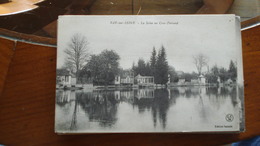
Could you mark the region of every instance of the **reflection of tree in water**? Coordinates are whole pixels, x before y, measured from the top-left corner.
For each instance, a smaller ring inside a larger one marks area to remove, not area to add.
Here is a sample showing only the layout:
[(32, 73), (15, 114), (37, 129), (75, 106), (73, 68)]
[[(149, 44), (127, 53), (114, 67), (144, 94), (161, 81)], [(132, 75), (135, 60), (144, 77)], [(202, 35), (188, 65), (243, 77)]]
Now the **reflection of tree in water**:
[(153, 104), (152, 109), (153, 116), (154, 122), (155, 127), (156, 125), (157, 113), (159, 114), (159, 118), (162, 124), (163, 128), (167, 127), (166, 126), (167, 116), (167, 112), (170, 106), (169, 103), (170, 105), (169, 97), (169, 93), (167, 89), (161, 89), (159, 90), (155, 90), (155, 95)]
[(117, 105), (118, 101), (115, 98), (114, 92), (112, 91), (95, 91), (92, 93), (80, 93), (84, 95), (81, 96), (77, 95), (77, 97), (80, 96), (77, 99), (79, 103), (85, 112), (88, 114), (90, 122), (91, 121), (97, 121), (103, 127), (111, 127), (117, 120), (116, 113), (117, 115)]
[(176, 88), (171, 88), (170, 90), (170, 94), (171, 98), (185, 97), (188, 98), (195, 97), (199, 95), (200, 93), (199, 87), (174, 87)]
[[(74, 108), (72, 116), (72, 122), (71, 120), (70, 130), (76, 130), (77, 128), (77, 119), (78, 105), (78, 101), (76, 96), (76, 98)], [(78, 95), (83, 95), (81, 94), (80, 94)]]
[(167, 117), (167, 113), (171, 103), (172, 103), (171, 98), (169, 98), (169, 93), (167, 89), (157, 89), (153, 91), (154, 93), (154, 97), (148, 98), (139, 98), (141, 99), (135, 98), (135, 99), (133, 104), (137, 106), (138, 106), (139, 112), (141, 113), (146, 110), (145, 109), (149, 110), (151, 109), (153, 119), (154, 127), (158, 126), (157, 125), (157, 120), (159, 117), (159, 120), (163, 127), (164, 128), (166, 127)]
[(66, 105), (69, 101), (70, 91), (58, 90), (56, 92), (56, 104), (62, 107)]
[(73, 102), (75, 98), (75, 91), (65, 90), (57, 90), (56, 93), (56, 106), (58, 106), (62, 108), (62, 112), (63, 110), (65, 114), (69, 114), (71, 110), (71, 106), (73, 105)]
[(230, 98), (232, 102), (232, 106), (233, 104), (234, 108), (237, 104), (238, 103), (237, 98), (237, 92), (236, 87), (228, 86), (224, 87), (210, 87), (206, 88), (206, 94), (209, 99), (212, 103), (212, 104), (218, 106), (216, 107), (220, 108), (222, 104), (227, 100), (224, 99)]

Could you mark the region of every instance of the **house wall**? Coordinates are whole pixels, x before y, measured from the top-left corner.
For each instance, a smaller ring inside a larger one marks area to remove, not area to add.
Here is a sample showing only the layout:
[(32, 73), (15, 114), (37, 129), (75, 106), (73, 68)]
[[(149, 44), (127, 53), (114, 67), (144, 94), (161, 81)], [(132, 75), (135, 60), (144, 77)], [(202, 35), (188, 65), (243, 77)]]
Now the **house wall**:
[(137, 79), (137, 83), (140, 84), (153, 84), (154, 82), (154, 78), (152, 77), (138, 77)]
[(120, 76), (116, 76), (114, 82), (114, 84), (119, 85), (120, 83)]
[(121, 79), (121, 83), (124, 84), (133, 84), (134, 82), (134, 78), (132, 77), (127, 76), (127, 77), (123, 79), (122, 77)]

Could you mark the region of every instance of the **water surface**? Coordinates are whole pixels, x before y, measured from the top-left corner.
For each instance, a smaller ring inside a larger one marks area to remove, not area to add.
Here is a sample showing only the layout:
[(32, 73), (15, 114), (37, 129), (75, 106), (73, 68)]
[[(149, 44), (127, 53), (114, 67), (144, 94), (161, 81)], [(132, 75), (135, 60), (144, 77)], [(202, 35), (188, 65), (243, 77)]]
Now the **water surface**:
[[(168, 89), (145, 89), (111, 90), (79, 90), (75, 91), (67, 90), (56, 90), (56, 105), (55, 128), (57, 132), (68, 132), (72, 133), (85, 132), (169, 132), (192, 131), (217, 131), (238, 130), (239, 126), (239, 104), (237, 94), (237, 89), (234, 87), (202, 87), (197, 86), (193, 87), (179, 87)], [(231, 122), (226, 119), (227, 114), (231, 114), (234, 118)], [(216, 126), (230, 126), (223, 128), (216, 128)]]

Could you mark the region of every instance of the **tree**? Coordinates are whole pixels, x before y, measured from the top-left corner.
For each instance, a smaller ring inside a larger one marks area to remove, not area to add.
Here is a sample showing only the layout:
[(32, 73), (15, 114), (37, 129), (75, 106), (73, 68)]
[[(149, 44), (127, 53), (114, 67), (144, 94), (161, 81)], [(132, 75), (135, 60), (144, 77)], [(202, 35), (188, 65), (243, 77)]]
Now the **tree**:
[(156, 68), (156, 61), (157, 63), (156, 56), (156, 52), (155, 47), (153, 47), (153, 51), (151, 56), (150, 59), (150, 63), (151, 75), (153, 75), (154, 77), (156, 70), (155, 72)]
[(229, 70), (228, 70), (230, 77), (232, 81), (236, 81), (237, 77), (237, 68), (234, 62), (231, 60), (229, 66)]
[(218, 83), (219, 71), (219, 69), (217, 65), (214, 65), (210, 70), (210, 72), (209, 72), (205, 75), (207, 79), (207, 82), (210, 83)]
[(133, 63), (132, 70), (134, 71), (135, 75), (135, 76), (139, 74), (143, 76), (146, 76), (151, 75), (150, 65), (149, 62), (145, 62), (143, 59), (139, 59), (136, 67)]
[(166, 57), (166, 52), (164, 46), (162, 46), (158, 53), (156, 65), (155, 81), (156, 84), (166, 84), (168, 81), (168, 69), (169, 71), (168, 63)]
[(214, 65), (211, 69), (212, 74), (216, 76), (220, 75), (219, 74), (219, 69), (217, 65)]
[(115, 51), (111, 50), (104, 50), (98, 55), (92, 55), (86, 67), (90, 72), (93, 79), (93, 83), (95, 84), (102, 85), (107, 85), (113, 82), (115, 78), (115, 77), (119, 72), (119, 61), (120, 57), (119, 56)]
[(175, 72), (175, 68), (173, 66), (169, 66), (169, 70), (168, 71), (170, 75), (170, 81), (173, 82), (178, 82), (178, 78), (179, 80), (176, 70)]
[(223, 67), (222, 66), (219, 70), (219, 76), (222, 83), (228, 80), (229, 76), (229, 74), (227, 70)]
[(64, 51), (65, 55), (66, 53), (65, 62), (65, 66), (71, 70), (76, 72), (76, 77), (78, 80), (78, 75), (79, 71), (83, 66), (86, 62), (87, 59), (89, 55), (88, 44), (89, 44), (85, 36), (84, 36), (80, 34), (74, 34), (71, 39), (68, 45), (68, 46)]
[(201, 75), (202, 71), (202, 68), (205, 66), (207, 66), (209, 60), (208, 57), (207, 57), (203, 54), (199, 54), (195, 56), (193, 56), (193, 62), (195, 65), (197, 69), (199, 75)]

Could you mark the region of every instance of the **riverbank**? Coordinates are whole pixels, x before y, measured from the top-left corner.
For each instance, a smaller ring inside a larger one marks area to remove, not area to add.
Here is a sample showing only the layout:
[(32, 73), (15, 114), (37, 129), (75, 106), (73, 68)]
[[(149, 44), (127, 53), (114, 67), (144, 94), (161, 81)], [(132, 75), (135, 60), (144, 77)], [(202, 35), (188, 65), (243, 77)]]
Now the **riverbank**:
[(115, 85), (99, 86), (95, 86), (92, 84), (80, 84), (73, 86), (62, 86), (56, 85), (56, 89), (67, 90), (104, 90), (119, 90), (140, 89), (144, 88), (147, 89), (161, 89), (166, 88), (168, 89), (178, 87), (193, 87), (197, 86), (206, 87), (217, 87), (232, 86), (236, 86), (236, 84), (215, 84), (217, 83), (211, 84), (193, 84), (189, 83), (181, 84), (175, 83), (171, 83), (166, 85), (156, 84), (150, 84), (136, 85), (138, 84), (130, 85)]

